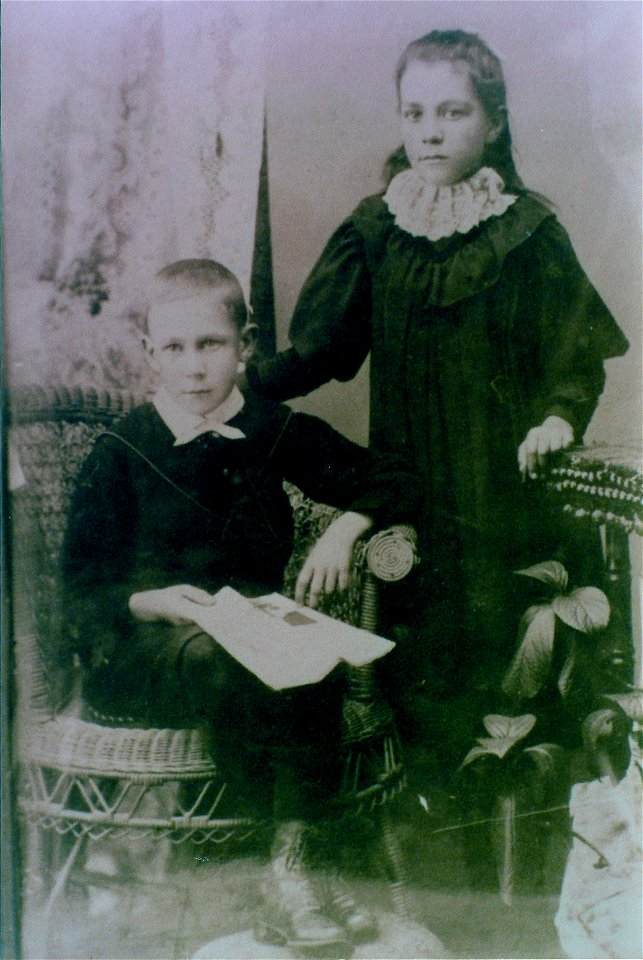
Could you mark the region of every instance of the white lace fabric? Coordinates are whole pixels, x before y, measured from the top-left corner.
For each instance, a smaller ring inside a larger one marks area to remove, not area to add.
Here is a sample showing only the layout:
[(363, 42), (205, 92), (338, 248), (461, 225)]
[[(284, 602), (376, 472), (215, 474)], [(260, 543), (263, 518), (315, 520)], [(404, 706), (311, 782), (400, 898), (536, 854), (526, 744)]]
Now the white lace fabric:
[(393, 178), (383, 199), (394, 218), (396, 226), (415, 237), (426, 237), (433, 242), (459, 233), (465, 234), (485, 220), (502, 215), (517, 199), (516, 195), (503, 192), (504, 182), (498, 173), (490, 167), (482, 167), (471, 177), (452, 185), (438, 187), (422, 177), (420, 173), (413, 169), (404, 170)]

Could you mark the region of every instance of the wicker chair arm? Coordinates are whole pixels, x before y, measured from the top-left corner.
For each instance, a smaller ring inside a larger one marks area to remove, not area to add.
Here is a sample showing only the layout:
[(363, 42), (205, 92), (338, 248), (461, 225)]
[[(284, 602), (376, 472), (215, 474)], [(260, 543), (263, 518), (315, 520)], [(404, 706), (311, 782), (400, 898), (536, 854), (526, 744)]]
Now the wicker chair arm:
[[(419, 561), (416, 548), (417, 534), (412, 526), (398, 525), (378, 532), (364, 543), (362, 559), (362, 585), (360, 598), (359, 621), (360, 628), (373, 632), (377, 631), (379, 619), (379, 600), (378, 581), (388, 583), (401, 581), (410, 573)], [(393, 719), (388, 707), (378, 695), (376, 676), (373, 663), (350, 668), (348, 672), (349, 682), (348, 698), (344, 710), (344, 738), (348, 743), (368, 739), (374, 731), (384, 729)]]
[(365, 547), (365, 560), (368, 570), (378, 579), (385, 582), (396, 582), (407, 576), (419, 561), (417, 550), (417, 533), (413, 527), (406, 525), (397, 525), (377, 533), (368, 540)]

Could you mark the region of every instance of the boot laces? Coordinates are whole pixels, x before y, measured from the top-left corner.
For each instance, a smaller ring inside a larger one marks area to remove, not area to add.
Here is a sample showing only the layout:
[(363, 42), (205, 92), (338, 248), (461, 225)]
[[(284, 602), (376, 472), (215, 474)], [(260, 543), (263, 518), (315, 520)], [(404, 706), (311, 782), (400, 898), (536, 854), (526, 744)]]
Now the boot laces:
[(337, 871), (333, 871), (327, 879), (327, 895), (333, 907), (342, 913), (347, 915), (352, 913), (358, 909), (358, 905), (346, 883)]
[(310, 835), (310, 831), (302, 830), (291, 841), (286, 852), (285, 863), (288, 870), (301, 869), (304, 865), (306, 848)]
[(287, 872), (290, 876), (281, 877), (280, 886), (288, 889), (287, 897), (292, 907), (298, 912), (321, 912), (322, 904), (314, 883), (305, 870), (307, 845), (313, 831), (302, 830), (292, 839), (287, 848), (283, 862)]

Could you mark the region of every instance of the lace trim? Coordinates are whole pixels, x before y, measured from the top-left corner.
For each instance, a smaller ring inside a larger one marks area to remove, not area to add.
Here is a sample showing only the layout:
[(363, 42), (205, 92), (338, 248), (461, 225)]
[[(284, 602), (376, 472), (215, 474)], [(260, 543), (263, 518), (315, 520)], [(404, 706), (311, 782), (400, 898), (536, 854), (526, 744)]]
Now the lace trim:
[(518, 199), (516, 195), (503, 193), (504, 181), (492, 168), (484, 167), (468, 179), (449, 186), (437, 187), (428, 182), (414, 169), (402, 171), (393, 178), (383, 199), (399, 228), (415, 237), (425, 237), (433, 241), (451, 236), (455, 233), (466, 233), (489, 218), (500, 216)]

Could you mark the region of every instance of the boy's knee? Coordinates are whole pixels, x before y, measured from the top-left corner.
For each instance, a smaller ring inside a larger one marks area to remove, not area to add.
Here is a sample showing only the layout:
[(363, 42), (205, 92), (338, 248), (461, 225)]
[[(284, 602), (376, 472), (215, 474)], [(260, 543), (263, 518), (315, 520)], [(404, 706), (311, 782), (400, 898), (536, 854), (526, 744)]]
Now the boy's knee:
[(188, 638), (181, 649), (177, 663), (177, 669), (182, 680), (192, 688), (205, 685), (213, 689), (220, 689), (226, 684), (227, 674), (221, 648), (213, 638), (206, 633), (200, 632)]

